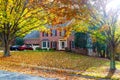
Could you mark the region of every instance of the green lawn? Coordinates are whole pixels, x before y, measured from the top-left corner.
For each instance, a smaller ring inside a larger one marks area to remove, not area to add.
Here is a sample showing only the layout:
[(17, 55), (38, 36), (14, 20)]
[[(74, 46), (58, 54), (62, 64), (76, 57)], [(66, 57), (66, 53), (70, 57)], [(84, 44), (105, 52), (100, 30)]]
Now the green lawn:
[(103, 78), (107, 76), (107, 75), (110, 77), (115, 78), (120, 78), (120, 70), (119, 72), (120, 68), (120, 62), (117, 61), (116, 64), (117, 68), (117, 72), (114, 74), (112, 75), (114, 76), (109, 75), (108, 74), (109, 68), (109, 60), (105, 59), (92, 57), (86, 56), (81, 55), (79, 54), (64, 52), (54, 51), (56, 52), (42, 52), (26, 51), (23, 51), (19, 52), (12, 52), (11, 54), (12, 56), (6, 58), (2, 57), (2, 53), (0, 53), (1, 58), (0, 59), (0, 64), (1, 68), (0, 69), (3, 68), (3, 69), (5, 68), (6, 70), (10, 68), (10, 67), (14, 67), (16, 65), (20, 64), (20, 66), (25, 65), (23, 64), (27, 65), (31, 65), (42, 66), (58, 68), (63, 69), (79, 70), (81, 71), (73, 74), (79, 74), (91, 76), (98, 77), (103, 77)]

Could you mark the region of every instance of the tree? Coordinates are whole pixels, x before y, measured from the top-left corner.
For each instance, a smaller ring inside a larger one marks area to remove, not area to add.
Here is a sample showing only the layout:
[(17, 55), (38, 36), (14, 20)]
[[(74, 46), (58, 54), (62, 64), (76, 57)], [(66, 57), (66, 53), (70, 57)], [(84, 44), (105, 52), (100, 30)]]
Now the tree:
[[(93, 34), (91, 35), (96, 35), (96, 33), (99, 33), (100, 37), (106, 43), (108, 47), (108, 49), (111, 55), (110, 65), (110, 69), (113, 70), (115, 70), (115, 50), (118, 45), (119, 45), (120, 41), (120, 34), (118, 32), (118, 28), (119, 28), (117, 24), (119, 13), (119, 9), (107, 9), (108, 4), (112, 1), (110, 0), (77, 0), (46, 0), (49, 2), (45, 3), (47, 5), (43, 5), (44, 7), (49, 13), (54, 14), (51, 18), (50, 16), (50, 21), (49, 21), (52, 25), (56, 25), (60, 27), (59, 24), (62, 24), (72, 20), (73, 18), (74, 20), (75, 18), (74, 23), (70, 24), (72, 25), (66, 26), (68, 31), (76, 30), (80, 31), (87, 31), (89, 30), (89, 26), (95, 26), (98, 28), (95, 30), (90, 30), (89, 33)], [(96, 36), (96, 38), (99, 38), (99, 36)], [(85, 27), (85, 30), (84, 29)]]
[(103, 41), (107, 44), (110, 55), (110, 70), (114, 70), (116, 69), (115, 62), (115, 52), (117, 51), (115, 51), (120, 42), (120, 34), (118, 33), (119, 27), (118, 23), (117, 25), (119, 14), (119, 8), (117, 8), (117, 7), (113, 9), (109, 9), (108, 11), (107, 6), (110, 2), (110, 0), (103, 0), (105, 1), (101, 0), (95, 0), (97, 1), (90, 0), (89, 3), (88, 7), (90, 10), (91, 20), (90, 24), (94, 25), (92, 26), (96, 26), (98, 27), (97, 32), (99, 32), (101, 35), (102, 36), (104, 37)]
[[(10, 56), (9, 46), (12, 40), (16, 38), (15, 37), (19, 36), (23, 36), (24, 35), (30, 31), (34, 29), (40, 29), (39, 27), (45, 24), (46, 24), (47, 20), (45, 17), (47, 14), (47, 12), (45, 15), (45, 11), (39, 6), (34, 4), (33, 0), (0, 0), (0, 39), (2, 40), (4, 47), (4, 56)], [(39, 14), (39, 18), (38, 16)]]
[(85, 33), (81, 32), (77, 32), (76, 34), (75, 32), (75, 47), (80, 48), (87, 48), (87, 43), (88, 35)]
[[(89, 21), (89, 16), (88, 12), (89, 13), (88, 9), (86, 5), (87, 0), (48, 0), (48, 3), (44, 3), (44, 6), (41, 2), (41, 5), (43, 5), (45, 10), (49, 12), (50, 14), (54, 14), (52, 16), (48, 16), (49, 20), (48, 20), (50, 25), (57, 26), (57, 27), (61, 27), (61, 24), (63, 24), (67, 23), (71, 21), (71, 22), (70, 24), (65, 26), (63, 25), (67, 31), (67, 32), (66, 36), (69, 37), (67, 36), (71, 34), (69, 33), (73, 31), (71, 30), (77, 30), (77, 28), (72, 27), (75, 25), (76, 25), (81, 22), (82, 24), (82, 21), (85, 22)], [(40, 4), (39, 0), (38, 2), (35, 2), (39, 4)]]
[(17, 37), (15, 40), (15, 45), (23, 45), (24, 43), (24, 39), (20, 37)]

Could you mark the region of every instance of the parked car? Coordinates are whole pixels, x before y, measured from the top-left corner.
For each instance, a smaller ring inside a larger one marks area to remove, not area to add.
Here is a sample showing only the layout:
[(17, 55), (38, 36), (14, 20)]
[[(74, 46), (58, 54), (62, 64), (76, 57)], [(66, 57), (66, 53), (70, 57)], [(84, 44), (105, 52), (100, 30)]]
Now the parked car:
[(14, 46), (10, 46), (10, 50), (19, 50), (17, 49), (21, 46), (19, 45), (12, 45)]
[(32, 50), (34, 49), (30, 46), (26, 45), (23, 45), (19, 47), (18, 50)]

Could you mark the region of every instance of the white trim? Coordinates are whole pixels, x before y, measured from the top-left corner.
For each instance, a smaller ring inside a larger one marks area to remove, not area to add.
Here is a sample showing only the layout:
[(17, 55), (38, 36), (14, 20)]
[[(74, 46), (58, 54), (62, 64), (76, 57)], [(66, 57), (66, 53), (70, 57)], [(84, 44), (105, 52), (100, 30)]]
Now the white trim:
[[(57, 49), (61, 50), (65, 50), (65, 49), (67, 46), (67, 40), (61, 39), (59, 41), (59, 48)], [(65, 43), (64, 48), (62, 48), (61, 43), (64, 42)]]
[(32, 44), (33, 51), (34, 49), (35, 51), (38, 46), (39, 48), (39, 44), (35, 45), (36, 44)]

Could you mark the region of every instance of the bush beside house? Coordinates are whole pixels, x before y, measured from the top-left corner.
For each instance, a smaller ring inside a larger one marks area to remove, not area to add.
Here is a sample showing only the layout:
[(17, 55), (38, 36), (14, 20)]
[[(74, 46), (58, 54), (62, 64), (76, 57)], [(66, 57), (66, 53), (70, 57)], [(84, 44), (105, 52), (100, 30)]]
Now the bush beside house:
[(78, 53), (82, 53), (83, 54), (92, 56), (93, 55), (92, 46), (92, 41), (89, 35), (89, 34), (81, 32), (77, 32), (76, 34), (75, 32), (75, 42), (76, 52)]

